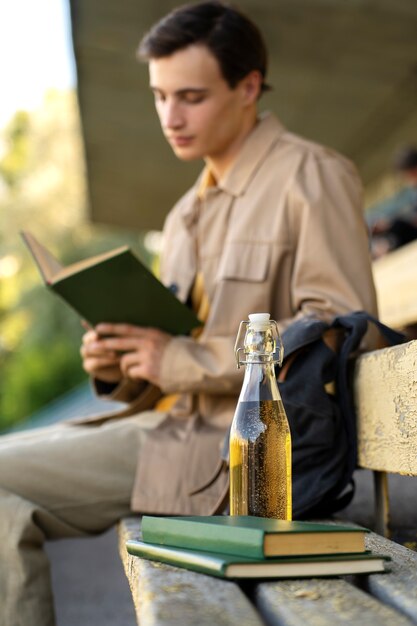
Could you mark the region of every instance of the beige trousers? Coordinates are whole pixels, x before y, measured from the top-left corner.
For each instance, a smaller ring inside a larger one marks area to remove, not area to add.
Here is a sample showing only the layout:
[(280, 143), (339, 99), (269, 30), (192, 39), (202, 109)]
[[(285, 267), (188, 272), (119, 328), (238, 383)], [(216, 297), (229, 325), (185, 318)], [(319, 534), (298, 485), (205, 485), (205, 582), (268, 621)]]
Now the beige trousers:
[(130, 499), (138, 455), (145, 431), (161, 418), (154, 412), (146, 412), (134, 417), (106, 422), (102, 425), (80, 425), (60, 424), (45, 428), (0, 437), (0, 626), (53, 626), (55, 622), (48, 559), (42, 547), (45, 539), (75, 537), (103, 532), (130, 511)]

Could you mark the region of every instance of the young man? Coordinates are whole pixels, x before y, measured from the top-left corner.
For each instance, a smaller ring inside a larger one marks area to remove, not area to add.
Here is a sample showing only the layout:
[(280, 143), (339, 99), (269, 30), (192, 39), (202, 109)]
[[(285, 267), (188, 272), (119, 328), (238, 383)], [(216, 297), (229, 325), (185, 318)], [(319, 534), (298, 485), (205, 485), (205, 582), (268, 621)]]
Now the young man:
[(131, 510), (164, 514), (210, 514), (225, 493), (228, 478), (223, 474), (204, 490), (200, 489), (216, 472), (221, 444), (233, 415), (243, 376), (235, 367), (233, 346), (239, 322), (253, 312), (268, 311), (282, 329), (303, 315), (329, 319), (336, 314), (362, 308), (375, 313), (375, 298), (368, 255), (367, 238), (361, 210), (361, 187), (354, 166), (336, 153), (289, 133), (273, 115), (258, 115), (257, 102), (266, 85), (266, 51), (256, 26), (234, 9), (212, 1), (179, 8), (156, 25), (144, 39), (139, 52), (149, 63), (150, 82), (163, 132), (178, 157), (184, 160), (203, 159), (206, 165), (196, 184), (169, 213), (164, 232), (162, 279), (184, 301), (189, 301), (205, 324), (200, 337), (171, 337), (159, 330), (103, 323), (84, 337), (82, 352), (84, 368), (93, 376), (98, 393), (129, 402), (125, 412), (84, 423), (65, 425), (5, 438), (0, 444), (0, 598), (5, 626), (54, 623), (47, 562), (41, 547), (44, 539), (101, 532)]

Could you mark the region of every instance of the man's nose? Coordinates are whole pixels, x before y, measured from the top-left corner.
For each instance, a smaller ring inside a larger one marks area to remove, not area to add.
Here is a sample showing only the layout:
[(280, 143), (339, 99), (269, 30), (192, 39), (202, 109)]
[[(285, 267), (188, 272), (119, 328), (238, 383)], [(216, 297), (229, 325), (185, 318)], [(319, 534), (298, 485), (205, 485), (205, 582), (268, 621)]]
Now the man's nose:
[(177, 129), (182, 127), (184, 123), (183, 117), (181, 111), (181, 107), (176, 102), (171, 100), (167, 100), (164, 104), (163, 113), (163, 124), (164, 128), (169, 129)]

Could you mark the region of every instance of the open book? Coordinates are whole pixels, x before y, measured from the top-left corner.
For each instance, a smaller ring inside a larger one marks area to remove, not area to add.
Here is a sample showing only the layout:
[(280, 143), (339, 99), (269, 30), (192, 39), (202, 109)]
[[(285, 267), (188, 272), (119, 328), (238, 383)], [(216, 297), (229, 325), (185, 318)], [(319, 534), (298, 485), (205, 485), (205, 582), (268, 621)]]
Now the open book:
[(42, 245), (29, 232), (23, 231), (22, 236), (37, 265), (45, 284), (65, 301), (86, 321), (93, 326), (101, 322), (126, 323), (147, 327), (155, 327), (174, 335), (187, 334), (201, 323), (191, 309), (177, 299), (145, 266), (132, 252), (127, 246), (120, 247), (103, 254), (89, 258), (65, 267)]

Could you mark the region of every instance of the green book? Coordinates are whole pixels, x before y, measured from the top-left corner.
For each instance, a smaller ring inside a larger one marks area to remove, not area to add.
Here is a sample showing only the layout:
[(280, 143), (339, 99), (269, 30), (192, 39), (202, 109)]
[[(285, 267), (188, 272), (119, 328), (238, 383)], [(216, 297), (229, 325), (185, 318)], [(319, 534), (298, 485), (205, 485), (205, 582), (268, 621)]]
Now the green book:
[(298, 521), (288, 521), (250, 516), (214, 516), (164, 517), (142, 516), (142, 535), (145, 542), (190, 549), (195, 549), (254, 558), (260, 558), (278, 556), (307, 555), (349, 553), (360, 553), (365, 551), (365, 534), (368, 530), (356, 526)]
[(247, 557), (164, 546), (159, 544), (147, 543), (137, 540), (127, 540), (126, 545), (127, 551), (133, 555), (148, 559), (223, 578), (293, 578), (331, 576), (354, 574), (366, 574), (385, 571), (384, 562), (390, 558), (380, 555), (375, 555), (370, 553), (345, 555), (325, 555), (302, 557), (282, 557), (278, 559), (251, 559)]
[(92, 327), (100, 322), (127, 323), (145, 327), (155, 327), (174, 335), (186, 335), (201, 323), (191, 309), (177, 299), (146, 267), (132, 252), (127, 246), (117, 248), (106, 253), (63, 267), (55, 257), (29, 233), (25, 231), (22, 236), (37, 265), (45, 284), (68, 304)]

